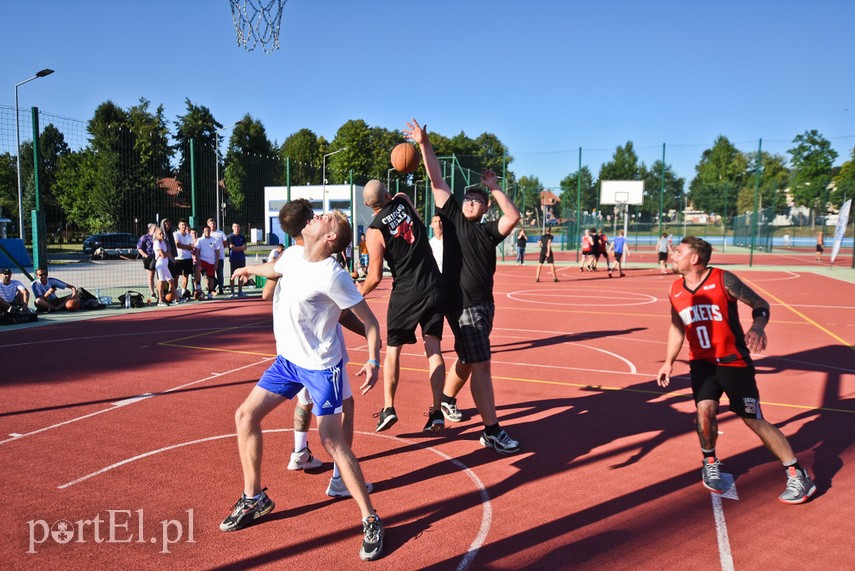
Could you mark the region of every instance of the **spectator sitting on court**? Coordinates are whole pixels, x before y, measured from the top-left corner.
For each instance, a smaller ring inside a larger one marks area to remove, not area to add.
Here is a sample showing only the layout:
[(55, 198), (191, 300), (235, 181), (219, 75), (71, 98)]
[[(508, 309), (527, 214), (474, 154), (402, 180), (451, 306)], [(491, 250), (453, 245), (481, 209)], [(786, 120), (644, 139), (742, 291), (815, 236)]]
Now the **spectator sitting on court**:
[[(32, 282), (32, 289), (34, 297), (34, 305), (38, 311), (51, 312), (62, 311), (66, 309), (66, 302), (72, 299), (77, 299), (78, 292), (76, 287), (60, 280), (48, 276), (48, 271), (46, 267), (39, 267), (36, 271), (36, 280)], [(67, 295), (60, 297), (56, 295), (57, 290), (71, 289), (71, 293)]]
[(29, 301), (29, 292), (23, 284), (18, 280), (11, 280), (12, 272), (8, 267), (2, 269), (2, 282), (0, 282), (0, 311), (7, 312), (14, 306), (27, 308)]

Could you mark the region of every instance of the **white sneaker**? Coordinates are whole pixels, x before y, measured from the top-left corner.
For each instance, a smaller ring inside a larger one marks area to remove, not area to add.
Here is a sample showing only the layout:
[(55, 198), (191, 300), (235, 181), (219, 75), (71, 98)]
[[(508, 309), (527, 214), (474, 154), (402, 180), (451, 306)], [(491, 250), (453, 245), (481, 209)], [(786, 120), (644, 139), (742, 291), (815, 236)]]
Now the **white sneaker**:
[[(341, 477), (332, 477), (326, 491), (326, 494), (331, 497), (337, 497), (341, 498), (346, 497), (351, 497), (351, 494), (344, 483)], [(369, 494), (373, 492), (373, 483), (365, 482), (366, 490)]]
[(322, 461), (314, 457), (308, 447), (306, 447), (301, 451), (291, 453), (290, 460), (287, 469), (292, 471), (297, 470), (315, 469), (322, 465)]

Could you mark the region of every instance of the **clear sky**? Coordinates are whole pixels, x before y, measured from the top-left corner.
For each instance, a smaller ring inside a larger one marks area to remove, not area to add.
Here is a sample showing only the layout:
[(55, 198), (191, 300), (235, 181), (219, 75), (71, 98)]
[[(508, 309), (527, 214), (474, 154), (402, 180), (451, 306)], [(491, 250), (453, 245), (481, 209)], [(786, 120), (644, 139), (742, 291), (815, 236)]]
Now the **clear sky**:
[(224, 126), (249, 113), (263, 123), (271, 139), (279, 142), (303, 127), (332, 140), (339, 125), (352, 118), (389, 129), (401, 129), (412, 116), (444, 135), (494, 133), (507, 145), (516, 176), (533, 175), (550, 188), (578, 166), (579, 147), (594, 176), (618, 146), (632, 139), (641, 160), (649, 165), (661, 158), (666, 143), (666, 159), (689, 184), (700, 153), (722, 134), (742, 149), (754, 152), (761, 137), (764, 150), (785, 154), (794, 136), (814, 128), (831, 141), (843, 162), (855, 146), (855, 74), (853, 34), (855, 0), (760, 1), (468, 0), (288, 0), (283, 17), (280, 50), (270, 55), (237, 47), (228, 0), (3, 0), (0, 42), (0, 105), (14, 106), (14, 85), (47, 66), (57, 73), (20, 87), (20, 107), (38, 106), (43, 112), (86, 121), (106, 99), (126, 108), (143, 97), (164, 107), (170, 121), (185, 112), (184, 99), (209, 107)]

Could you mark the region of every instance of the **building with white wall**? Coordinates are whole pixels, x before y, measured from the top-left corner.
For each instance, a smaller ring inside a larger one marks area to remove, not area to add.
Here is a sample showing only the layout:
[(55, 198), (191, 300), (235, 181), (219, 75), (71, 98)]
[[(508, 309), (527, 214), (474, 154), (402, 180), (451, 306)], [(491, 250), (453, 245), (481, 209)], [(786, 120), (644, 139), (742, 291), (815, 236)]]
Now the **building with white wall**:
[[(286, 243), (285, 234), (279, 225), (278, 214), (282, 206), (291, 200), (301, 198), (309, 200), (316, 214), (338, 210), (342, 211), (348, 218), (353, 226), (355, 244), (360, 234), (365, 231), (373, 218), (373, 211), (362, 202), (362, 194), (363, 186), (345, 184), (329, 185), (320, 185), (290, 186), (290, 196), (288, 186), (267, 186), (264, 190), (265, 224), (265, 233), (268, 243)], [(351, 205), (353, 201), (356, 205), (354, 210)]]

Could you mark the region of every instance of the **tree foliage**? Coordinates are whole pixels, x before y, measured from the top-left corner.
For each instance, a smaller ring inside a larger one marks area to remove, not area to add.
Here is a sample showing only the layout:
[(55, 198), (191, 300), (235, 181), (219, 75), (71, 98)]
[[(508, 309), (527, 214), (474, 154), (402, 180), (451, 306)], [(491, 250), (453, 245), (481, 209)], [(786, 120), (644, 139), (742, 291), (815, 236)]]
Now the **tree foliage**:
[(828, 195), (828, 186), (831, 181), (833, 163), (839, 154), (831, 148), (831, 143), (816, 130), (810, 130), (798, 135), (793, 139), (794, 147), (787, 151), (791, 156), (791, 178), (790, 183), (792, 196), (797, 206), (818, 207), (825, 211), (825, 202)]
[[(640, 210), (643, 218), (653, 221), (659, 216), (661, 203), (663, 216), (671, 210), (681, 210), (685, 184), (685, 179), (677, 176), (672, 166), (666, 163), (663, 170), (663, 162), (657, 159), (649, 169), (643, 163), (641, 169), (641, 177), (644, 182), (643, 203)], [(662, 182), (664, 177), (664, 189)]]
[[(786, 159), (781, 155), (772, 155), (764, 151), (761, 155), (761, 174), (758, 201), (758, 207), (763, 208), (774, 207), (777, 212), (783, 212), (787, 209), (786, 190), (789, 179), (789, 172), (786, 166)], [(745, 184), (739, 192), (736, 205), (738, 214), (753, 212), (756, 187), (756, 174), (753, 170), (746, 173)], [(755, 165), (757, 152), (746, 155), (749, 165)]]
[(228, 219), (232, 222), (258, 224), (263, 222), (263, 205), (264, 187), (282, 184), (282, 165), (279, 155), (272, 142), (268, 138), (262, 122), (246, 114), (235, 126), (231, 135), (225, 161), (225, 175), (224, 179), (226, 194), (225, 200)]
[(853, 148), (849, 160), (843, 163), (833, 180), (834, 184), (834, 188), (831, 199), (833, 203), (838, 206), (842, 205), (845, 199), (850, 199), (855, 198), (855, 148)]
[[(696, 174), (689, 186), (689, 200), (696, 209), (715, 214), (724, 213), (726, 218), (732, 217), (737, 209), (737, 198), (739, 190), (744, 187), (748, 168), (748, 158), (740, 151), (725, 136), (719, 136), (714, 142), (711, 148), (703, 151), (700, 161), (695, 168)], [(725, 201), (728, 205), (725, 213)]]

